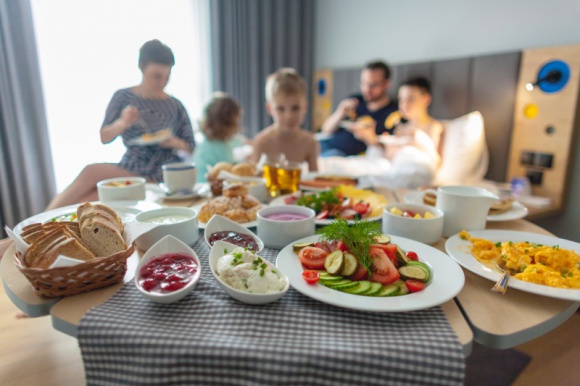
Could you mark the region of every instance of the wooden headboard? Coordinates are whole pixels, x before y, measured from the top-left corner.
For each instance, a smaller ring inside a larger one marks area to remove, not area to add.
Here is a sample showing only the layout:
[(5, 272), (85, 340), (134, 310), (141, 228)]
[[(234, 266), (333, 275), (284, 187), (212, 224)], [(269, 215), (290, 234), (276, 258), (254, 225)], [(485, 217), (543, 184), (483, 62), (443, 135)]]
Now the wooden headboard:
[[(452, 119), (473, 111), (480, 111), (484, 119), (486, 139), (490, 155), (490, 162), (486, 178), (497, 181), (506, 181), (508, 160), (514, 115), (514, 108), (520, 68), (521, 51), (501, 54), (408, 64), (390, 66), (392, 70), (390, 95), (395, 98), (399, 84), (411, 77), (422, 76), (430, 80), (432, 87), (432, 103), (430, 107), (430, 114), (438, 119)], [(316, 73), (314, 78), (313, 113), (313, 129), (318, 130), (325, 118), (329, 115), (342, 99), (354, 93), (358, 92), (361, 68), (322, 70)]]

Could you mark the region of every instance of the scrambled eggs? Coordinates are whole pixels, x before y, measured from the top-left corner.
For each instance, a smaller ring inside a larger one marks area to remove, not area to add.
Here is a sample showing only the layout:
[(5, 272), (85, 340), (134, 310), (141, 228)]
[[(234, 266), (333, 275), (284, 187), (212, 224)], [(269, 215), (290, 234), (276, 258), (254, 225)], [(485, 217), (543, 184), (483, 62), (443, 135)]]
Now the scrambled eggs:
[(494, 242), (486, 239), (472, 238), (465, 230), (460, 233), (461, 238), (472, 242), (471, 254), (479, 261), (485, 263), (494, 263), (501, 259), (505, 261), (507, 267), (520, 272), (512, 277), (520, 280), (537, 284), (569, 289), (580, 289), (580, 256), (572, 250), (561, 249), (558, 245), (548, 246), (527, 242)]
[(342, 185), (339, 189), (343, 196), (354, 200), (362, 200), (370, 204), (372, 211), (369, 217), (374, 217), (382, 215), (383, 210), (387, 203), (387, 201), (385, 197), (369, 190), (358, 189), (352, 186)]

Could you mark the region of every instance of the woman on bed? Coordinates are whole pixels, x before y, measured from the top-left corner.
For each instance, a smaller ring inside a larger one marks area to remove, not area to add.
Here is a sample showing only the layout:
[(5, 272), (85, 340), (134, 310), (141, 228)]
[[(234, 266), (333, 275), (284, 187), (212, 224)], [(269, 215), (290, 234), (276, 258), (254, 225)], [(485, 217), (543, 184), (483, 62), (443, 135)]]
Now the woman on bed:
[[(96, 183), (107, 178), (138, 176), (144, 177), (150, 182), (159, 182), (162, 178), (161, 166), (166, 163), (181, 161), (191, 155), (195, 145), (191, 124), (187, 112), (179, 100), (165, 93), (164, 89), (168, 82), (171, 70), (175, 62), (172, 50), (157, 39), (145, 43), (140, 49), (139, 68), (142, 73), (142, 80), (139, 85), (117, 91), (110, 101), (100, 133), (102, 144), (108, 144), (120, 135), (127, 150), (120, 163), (108, 163), (92, 164), (85, 167), (79, 175), (66, 190), (54, 198), (47, 209), (51, 209), (86, 201), (92, 201), (97, 199)], [(149, 134), (153, 139), (157, 132), (159, 136), (166, 137), (161, 143), (145, 146), (137, 139), (144, 139), (143, 134)]]
[(380, 136), (376, 134), (374, 130), (366, 128), (351, 128), (353, 135), (367, 145), (367, 151), (364, 157), (351, 157), (343, 160), (335, 159), (320, 159), (321, 169), (325, 172), (335, 172), (339, 170), (352, 174), (356, 174), (357, 170), (370, 174), (373, 184), (380, 186), (411, 188), (428, 185), (432, 182), (441, 161), (440, 152), (443, 127), (441, 123), (433, 118), (428, 113), (428, 107), (431, 101), (430, 86), (429, 82), (423, 78), (413, 78), (403, 83), (399, 89), (399, 107), (401, 118), (392, 135), (384, 134)]

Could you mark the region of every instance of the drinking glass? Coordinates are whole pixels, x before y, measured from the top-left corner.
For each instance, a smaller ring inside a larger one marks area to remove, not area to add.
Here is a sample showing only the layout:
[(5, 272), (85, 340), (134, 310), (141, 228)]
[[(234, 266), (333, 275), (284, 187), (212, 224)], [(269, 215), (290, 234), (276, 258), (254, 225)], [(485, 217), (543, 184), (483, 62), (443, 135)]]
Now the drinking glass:
[(301, 177), (301, 164), (297, 162), (286, 162), (281, 164), (280, 164), (277, 170), (277, 182), (279, 190), (281, 195), (293, 193), (298, 190)]

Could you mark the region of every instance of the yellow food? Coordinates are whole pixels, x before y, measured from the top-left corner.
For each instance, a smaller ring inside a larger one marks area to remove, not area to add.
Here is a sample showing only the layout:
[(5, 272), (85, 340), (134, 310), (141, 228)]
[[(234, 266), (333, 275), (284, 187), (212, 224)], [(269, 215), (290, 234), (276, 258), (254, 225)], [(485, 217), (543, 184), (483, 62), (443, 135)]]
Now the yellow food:
[(391, 213), (398, 216), (402, 216), (403, 214), (403, 212), (399, 209), (397, 207), (393, 207), (392, 209), (391, 207), (390, 213)]
[(437, 217), (430, 212), (425, 212), (424, 218), (427, 219), (432, 218), (434, 218)]
[(369, 216), (370, 217), (382, 216), (381, 215), (387, 203), (387, 201), (385, 197), (371, 191), (367, 190), (358, 189), (354, 187), (345, 185), (339, 187), (339, 191), (344, 195), (342, 196), (355, 200), (362, 200), (370, 204), (372, 211)]
[(561, 249), (558, 245), (548, 246), (527, 242), (494, 242), (490, 240), (478, 238), (472, 238), (466, 231), (462, 231), (459, 237), (472, 242), (471, 253), (479, 262), (496, 264), (499, 259), (504, 259), (507, 267), (520, 272), (512, 277), (520, 280), (532, 283), (554, 287), (570, 289), (580, 289), (580, 256), (572, 250)]

